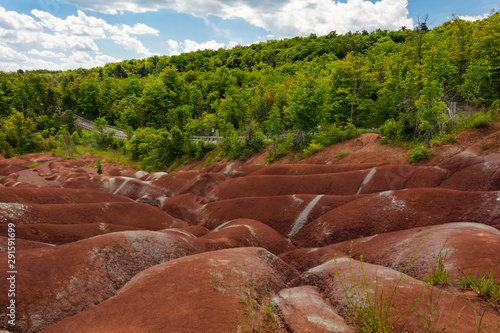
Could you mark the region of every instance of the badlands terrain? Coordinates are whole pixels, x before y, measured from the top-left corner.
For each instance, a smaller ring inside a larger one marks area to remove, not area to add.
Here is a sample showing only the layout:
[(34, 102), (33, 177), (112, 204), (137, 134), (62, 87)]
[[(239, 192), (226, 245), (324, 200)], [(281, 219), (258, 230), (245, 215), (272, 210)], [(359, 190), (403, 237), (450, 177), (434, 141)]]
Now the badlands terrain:
[[(14, 332), (356, 332), (358, 313), (370, 313), (367, 308), (374, 307), (380, 315), (373, 322), (387, 322), (394, 332), (496, 332), (500, 324), (499, 306), (458, 285), (458, 281), (466, 275), (478, 277), (492, 273), (500, 282), (500, 124), (493, 124), (487, 128), (461, 133), (456, 143), (435, 148), (431, 158), (416, 165), (408, 164), (405, 149), (381, 145), (377, 134), (365, 134), (359, 138), (330, 147), (304, 160), (291, 164), (285, 159), (269, 166), (263, 166), (264, 152), (245, 162), (219, 162), (203, 168), (203, 161), (189, 165), (174, 173), (148, 173), (107, 162), (102, 175), (97, 175), (94, 156), (67, 161), (47, 153), (0, 160), (0, 235), (6, 236), (8, 223), (16, 224), (16, 326), (9, 325), (5, 310), (7, 306), (7, 237), (0, 237), (1, 302), (0, 330)], [(441, 259), (450, 282), (442, 286), (432, 286), (425, 281)], [(346, 158), (337, 158), (339, 152), (349, 153)]]

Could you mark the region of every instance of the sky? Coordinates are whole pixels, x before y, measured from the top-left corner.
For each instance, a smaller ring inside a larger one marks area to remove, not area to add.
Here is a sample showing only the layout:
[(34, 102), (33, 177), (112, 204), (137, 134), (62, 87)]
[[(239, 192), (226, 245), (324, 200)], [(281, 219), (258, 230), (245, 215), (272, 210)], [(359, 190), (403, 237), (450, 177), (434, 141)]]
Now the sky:
[(428, 27), (435, 27), (451, 19), (453, 14), (468, 20), (476, 20), (486, 17), (493, 8), (500, 9), (500, 0), (344, 0), (338, 1), (326, 0), (102, 0), (0, 0), (0, 71), (8, 71), (41, 69), (62, 70), (102, 66), (107, 63), (130, 59), (140, 59), (156, 55), (172, 55), (204, 49), (232, 48), (237, 45), (245, 46), (262, 41), (314, 34), (321, 36), (333, 31), (341, 34), (351, 31), (372, 31), (378, 29), (396, 30), (403, 26), (412, 27), (428, 14)]

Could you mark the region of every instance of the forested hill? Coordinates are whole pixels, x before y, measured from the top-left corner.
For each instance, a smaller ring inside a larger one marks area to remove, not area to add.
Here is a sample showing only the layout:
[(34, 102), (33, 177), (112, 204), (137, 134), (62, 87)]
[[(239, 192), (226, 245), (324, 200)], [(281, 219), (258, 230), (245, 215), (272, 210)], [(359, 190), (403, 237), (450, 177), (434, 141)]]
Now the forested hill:
[[(0, 144), (6, 143), (21, 152), (39, 149), (43, 140), (57, 135), (64, 124), (64, 117), (74, 113), (90, 119), (103, 118), (110, 124), (129, 131), (161, 131), (168, 133), (180, 130), (183, 136), (210, 134), (213, 128), (228, 136), (248, 128), (269, 135), (295, 131), (306, 133), (335, 126), (341, 129), (350, 123), (357, 127), (378, 127), (390, 119), (401, 139), (417, 139), (431, 136), (450, 118), (450, 107), (455, 101), (459, 111), (463, 106), (488, 107), (500, 99), (500, 15), (497, 11), (488, 18), (473, 22), (455, 19), (429, 31), (424, 23), (413, 29), (402, 28), (398, 31), (357, 32), (339, 35), (334, 32), (320, 37), (313, 35), (282, 40), (273, 40), (244, 47), (195, 52), (173, 56), (157, 56), (145, 59), (124, 61), (89, 70), (81, 69), (59, 72), (39, 71), (0, 73), (0, 102), (1, 124)], [(21, 132), (36, 135), (38, 142), (28, 145), (19, 138)], [(71, 122), (67, 121), (68, 128), (72, 131)]]

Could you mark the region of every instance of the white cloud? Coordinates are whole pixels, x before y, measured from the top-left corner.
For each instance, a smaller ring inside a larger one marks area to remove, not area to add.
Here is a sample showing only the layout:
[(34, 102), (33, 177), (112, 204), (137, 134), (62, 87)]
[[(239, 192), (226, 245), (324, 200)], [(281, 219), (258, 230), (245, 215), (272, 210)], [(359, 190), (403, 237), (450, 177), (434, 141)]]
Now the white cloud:
[[(55, 70), (79, 67), (88, 68), (102, 65), (118, 60), (110, 56), (99, 53), (99, 47), (97, 41), (109, 40), (121, 46), (126, 50), (145, 56), (153, 55), (136, 36), (143, 35), (159, 35), (159, 30), (142, 23), (138, 23), (133, 26), (122, 24), (110, 24), (102, 19), (87, 15), (82, 11), (78, 9), (77, 14), (61, 18), (44, 11), (36, 9), (31, 10), (31, 16), (7, 10), (0, 5), (0, 70), (31, 69), (41, 68)], [(58, 63), (54, 63), (50, 59), (62, 59)]]
[(115, 35), (117, 36), (112, 36), (111, 39), (115, 41), (116, 44), (121, 45), (127, 50), (136, 52), (138, 54), (142, 54), (146, 56), (150, 56), (153, 55), (137, 38), (128, 36), (121, 36)]
[(16, 51), (9, 47), (2, 44), (0, 44), (0, 62), (24, 62), (28, 60), (28, 58), (24, 55)]
[(37, 31), (41, 31), (41, 27), (39, 23), (35, 21), (32, 17), (24, 14), (20, 14), (16, 12), (12, 11), (6, 11), (6, 9), (0, 6), (0, 29), (11, 30), (18, 30)]
[(216, 16), (225, 19), (232, 19), (241, 18), (255, 26), (263, 28), (275, 35), (282, 37), (288, 37), (313, 33), (323, 35), (335, 30), (340, 33), (344, 33), (348, 31), (384, 29), (397, 29), (402, 26), (413, 27), (413, 20), (408, 17), (407, 0), (381, 0), (375, 3), (365, 0), (349, 0), (345, 3), (339, 1), (325, 0), (241, 0), (237, 1), (229, 0), (132, 0), (125, 3), (121, 0), (110, 0), (105, 2), (100, 0), (66, 0), (82, 8), (105, 13), (117, 14), (116, 7), (124, 11), (139, 12), (154, 11), (166, 8), (200, 17)]
[(168, 50), (171, 55), (177, 55), (181, 53), (185, 53), (190, 52), (201, 50), (217, 50), (221, 48), (232, 48), (240, 44), (232, 41), (227, 44), (217, 42), (213, 40), (201, 43), (196, 42), (191, 40), (185, 40), (184, 42), (180, 42), (172, 40), (167, 40)]
[(121, 25), (123, 31), (126, 33), (134, 35), (143, 35), (148, 34), (155, 35), (159, 35), (159, 30), (153, 28), (146, 25), (142, 23), (137, 23), (132, 27), (125, 25)]
[(486, 14), (475, 16), (459, 16), (460, 19), (467, 21), (475, 21), (484, 19), (489, 17), (491, 15), (488, 13)]
[(42, 57), (51, 58), (61, 58), (67, 56), (63, 53), (55, 53), (51, 51), (39, 51), (35, 49), (33, 49), (27, 52), (30, 54), (32, 54), (37, 55)]
[(13, 46), (30, 45), (37, 45), (43, 33), (43, 27), (30, 16), (12, 11), (6, 11), (4, 7), (0, 7), (0, 38), (3, 43)]

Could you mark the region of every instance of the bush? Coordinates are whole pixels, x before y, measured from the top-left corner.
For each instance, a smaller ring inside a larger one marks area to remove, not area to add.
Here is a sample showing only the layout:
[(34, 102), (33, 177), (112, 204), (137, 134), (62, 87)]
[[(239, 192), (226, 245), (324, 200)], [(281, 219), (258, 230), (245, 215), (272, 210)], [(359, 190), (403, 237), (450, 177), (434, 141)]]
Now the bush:
[(442, 134), (433, 140), (431, 144), (434, 145), (445, 145), (449, 144), (454, 143), (457, 141), (457, 134), (451, 133), (449, 134)]
[(350, 153), (348, 152), (339, 152), (336, 156), (337, 160), (338, 158), (339, 160), (344, 158), (350, 155)]
[(305, 157), (312, 155), (324, 149), (324, 147), (320, 142), (319, 144), (316, 140), (312, 140), (310, 144), (303, 150), (304, 156)]
[(102, 174), (103, 172), (101, 159), (99, 157), (96, 162), (97, 172), (98, 174)]
[(325, 147), (342, 141), (346, 135), (336, 124), (332, 124), (330, 125), (325, 125), (321, 127), (321, 130), (317, 138), (318, 142), (325, 146)]
[(290, 132), (286, 137), (277, 139), (274, 145), (270, 146), (267, 150), (268, 154), (265, 159), (267, 164), (269, 164), (273, 162), (277, 159), (287, 155), (288, 154), (293, 151), (294, 147), (294, 134)]
[(412, 164), (421, 160), (426, 160), (429, 156), (429, 150), (426, 146), (423, 146), (412, 149), (407, 155), (410, 163), (412, 163)]
[(380, 135), (381, 143), (385, 144), (390, 143), (396, 141), (400, 138), (401, 128), (401, 124), (397, 121), (393, 119), (389, 119), (385, 121), (385, 122), (380, 128)]
[(470, 118), (466, 121), (466, 128), (479, 128), (488, 126), (489, 124), (493, 119), (492, 120), (492, 115), (489, 113), (485, 113), (479, 112), (477, 113), (476, 113)]

